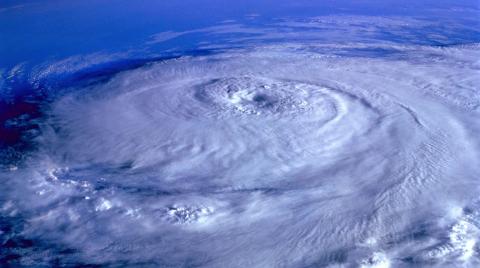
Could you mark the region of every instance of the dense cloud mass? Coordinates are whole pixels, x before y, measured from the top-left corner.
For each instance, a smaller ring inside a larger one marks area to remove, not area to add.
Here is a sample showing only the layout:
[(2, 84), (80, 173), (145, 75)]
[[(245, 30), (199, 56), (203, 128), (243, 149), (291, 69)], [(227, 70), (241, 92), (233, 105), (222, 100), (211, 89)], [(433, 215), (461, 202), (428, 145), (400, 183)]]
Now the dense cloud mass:
[(310, 267), (335, 266), (386, 267), (479, 265), (480, 205), (478, 182), (480, 171), (480, 134), (479, 50), (476, 44), (439, 47), (420, 45), (402, 45), (387, 43), (350, 43), (341, 45), (288, 43), (224, 50), (217, 53), (168, 59), (118, 73), (105, 82), (73, 88), (52, 101), (38, 121), (39, 133), (34, 139), (36, 146), (23, 163), (11, 166), (0, 174), (4, 182), (2, 212), (12, 225), (11, 252), (22, 256), (22, 264), (47, 263), (59, 258), (61, 263), (113, 265), (240, 267)]

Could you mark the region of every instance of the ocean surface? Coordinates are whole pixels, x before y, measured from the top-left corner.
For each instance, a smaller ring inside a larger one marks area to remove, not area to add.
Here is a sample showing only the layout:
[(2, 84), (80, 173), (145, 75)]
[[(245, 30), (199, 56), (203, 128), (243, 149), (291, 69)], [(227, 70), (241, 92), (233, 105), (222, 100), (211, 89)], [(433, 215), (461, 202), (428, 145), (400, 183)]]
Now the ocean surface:
[(480, 34), (480, 1), (206, 1), (4, 1), (0, 2), (0, 266), (10, 267), (480, 267)]

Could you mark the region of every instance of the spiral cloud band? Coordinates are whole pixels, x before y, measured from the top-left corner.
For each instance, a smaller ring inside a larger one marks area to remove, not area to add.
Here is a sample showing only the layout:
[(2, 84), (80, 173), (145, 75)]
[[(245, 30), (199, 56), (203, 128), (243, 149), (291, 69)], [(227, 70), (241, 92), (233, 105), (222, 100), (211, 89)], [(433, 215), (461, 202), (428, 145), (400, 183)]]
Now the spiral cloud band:
[(5, 215), (20, 215), (24, 220), (22, 235), (32, 240), (41, 239), (45, 245), (27, 253), (31, 261), (48, 261), (54, 256), (65, 255), (85, 263), (123, 265), (238, 267), (301, 267), (312, 266), (409, 267), (413, 265), (479, 265), (480, 206), (478, 183), (480, 171), (480, 134), (479, 50), (476, 44), (444, 47), (409, 45), (352, 43), (341, 45), (302, 45), (297, 43), (233, 49), (206, 55), (188, 56), (165, 60), (118, 73), (107, 82), (76, 88), (54, 100), (39, 124), (41, 134), (34, 138), (38, 147), (21, 168), (13, 167), (1, 175), (5, 178), (8, 200), (1, 209)]

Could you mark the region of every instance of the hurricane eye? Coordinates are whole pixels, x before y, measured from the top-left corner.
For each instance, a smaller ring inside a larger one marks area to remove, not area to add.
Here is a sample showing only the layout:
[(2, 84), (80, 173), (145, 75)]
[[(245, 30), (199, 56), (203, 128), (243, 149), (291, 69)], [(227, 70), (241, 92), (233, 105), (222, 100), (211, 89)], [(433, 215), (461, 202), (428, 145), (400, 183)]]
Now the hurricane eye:
[(267, 95), (261, 94), (257, 94), (253, 97), (253, 101), (259, 103), (267, 104), (272, 102), (273, 101), (269, 99)]

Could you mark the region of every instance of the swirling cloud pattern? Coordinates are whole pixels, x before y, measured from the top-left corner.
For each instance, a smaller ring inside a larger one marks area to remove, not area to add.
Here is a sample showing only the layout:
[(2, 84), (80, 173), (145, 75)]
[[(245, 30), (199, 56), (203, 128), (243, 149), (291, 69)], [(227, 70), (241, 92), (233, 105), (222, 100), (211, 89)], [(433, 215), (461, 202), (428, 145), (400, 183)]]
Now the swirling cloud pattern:
[[(21, 236), (30, 239), (11, 238), (12, 249), (28, 256), (23, 263), (49, 263), (56, 256), (66, 256), (80, 262), (103, 265), (205, 266), (212, 267), (321, 267), (325, 266), (386, 267), (479, 265), (480, 204), (478, 199), (480, 166), (480, 133), (479, 50), (477, 44), (453, 45), (444, 47), (388, 42), (363, 42), (360, 38), (354, 42), (340, 44), (291, 42), (222, 50), (206, 55), (186, 56), (150, 62), (138, 68), (126, 69), (101, 82), (70, 87), (53, 99), (38, 122), (38, 134), (32, 138), (36, 145), (22, 163), (11, 164), (2, 174), (4, 199), (1, 209), (9, 222), (22, 221)], [(42, 241), (43, 245), (19, 247), (30, 241)], [(373, 29), (368, 40), (373, 40), (381, 30)], [(57, 65), (51, 65), (42, 75), (51, 74)]]

